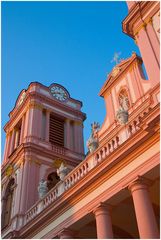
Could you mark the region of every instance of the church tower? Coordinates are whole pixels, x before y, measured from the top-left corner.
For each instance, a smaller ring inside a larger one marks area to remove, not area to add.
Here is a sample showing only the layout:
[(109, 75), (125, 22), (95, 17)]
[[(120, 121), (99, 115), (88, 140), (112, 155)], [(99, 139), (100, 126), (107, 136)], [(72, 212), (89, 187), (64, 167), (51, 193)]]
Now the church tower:
[(22, 90), (17, 100), (13, 109), (9, 115), (9, 120), (4, 129), (6, 133), (6, 139), (3, 163), (2, 166), (2, 229), (12, 229), (19, 228), (22, 224), (23, 215), (38, 199), (38, 187), (39, 183), (42, 179), (47, 181), (49, 190), (60, 180), (57, 174), (57, 170), (62, 162), (70, 171), (84, 159), (83, 132), (83, 121), (87, 118), (85, 114), (81, 112), (82, 102), (71, 98), (69, 93), (63, 86), (54, 83), (47, 87), (37, 82), (33, 82), (29, 86), (27, 90)]

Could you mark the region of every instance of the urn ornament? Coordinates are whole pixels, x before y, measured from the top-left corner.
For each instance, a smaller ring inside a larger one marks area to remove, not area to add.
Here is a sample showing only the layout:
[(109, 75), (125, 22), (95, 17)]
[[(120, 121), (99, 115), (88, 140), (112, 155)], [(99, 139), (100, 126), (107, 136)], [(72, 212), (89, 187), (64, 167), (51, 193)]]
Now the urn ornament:
[(97, 123), (95, 121), (92, 125), (91, 123), (91, 133), (90, 137), (87, 142), (87, 146), (89, 151), (91, 152), (89, 153), (93, 153), (97, 148), (99, 144), (98, 145), (98, 141), (97, 134), (100, 127), (101, 126)]
[(47, 183), (48, 182), (42, 179), (39, 183), (38, 190), (40, 200), (41, 199), (46, 195), (48, 191)]

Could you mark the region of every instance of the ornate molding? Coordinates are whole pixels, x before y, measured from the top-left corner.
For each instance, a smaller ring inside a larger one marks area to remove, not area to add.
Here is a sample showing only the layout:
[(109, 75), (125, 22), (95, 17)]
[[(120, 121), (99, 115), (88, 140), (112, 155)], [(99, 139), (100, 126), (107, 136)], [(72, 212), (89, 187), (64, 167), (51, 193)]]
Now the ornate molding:
[(28, 106), (28, 109), (33, 109), (31, 108), (42, 110), (43, 109), (42, 105), (39, 104), (34, 102), (30, 102)]
[(32, 163), (34, 163), (40, 166), (41, 165), (40, 160), (34, 157), (30, 156), (29, 158), (28, 156), (26, 160), (31, 164)]
[(83, 125), (81, 121), (74, 121), (74, 125), (78, 126), (82, 126)]

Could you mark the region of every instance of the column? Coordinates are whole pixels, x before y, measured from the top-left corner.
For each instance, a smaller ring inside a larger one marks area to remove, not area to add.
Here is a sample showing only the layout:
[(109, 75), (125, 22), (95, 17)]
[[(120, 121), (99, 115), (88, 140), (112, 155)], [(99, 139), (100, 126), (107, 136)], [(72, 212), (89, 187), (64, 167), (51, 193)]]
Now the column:
[(159, 40), (153, 26), (152, 19), (149, 19), (149, 23), (147, 25), (147, 30), (150, 40), (151, 43), (153, 47), (158, 63), (159, 65), (160, 63), (160, 45)]
[(14, 211), (14, 215), (18, 214), (19, 213), (19, 209), (20, 205), (19, 207), (20, 202), (21, 192), (21, 188), (22, 174), (22, 170), (20, 166), (19, 167), (16, 171), (16, 180), (17, 186), (15, 190), (15, 202)]
[(23, 141), (24, 134), (25, 126), (25, 113), (22, 118), (21, 130), (20, 137), (20, 145)]
[(79, 126), (80, 142), (80, 153), (84, 154), (84, 146), (83, 133), (83, 129), (84, 127), (82, 121)]
[(20, 130), (19, 129), (15, 129), (15, 140), (14, 149), (18, 147), (20, 134)]
[(29, 161), (27, 160), (23, 160), (24, 162), (22, 168), (23, 168), (22, 171), (21, 188), (20, 206), (20, 212), (21, 214), (25, 213), (27, 206), (26, 208), (27, 204), (27, 189), (26, 189), (28, 186), (28, 182), (29, 166)]
[(6, 162), (7, 160), (8, 154), (9, 144), (10, 138), (10, 134), (6, 134), (6, 138), (5, 143), (4, 153), (3, 162)]
[(69, 149), (71, 149), (71, 136), (70, 123), (70, 119), (66, 119), (65, 124), (65, 147)]
[(23, 138), (25, 138), (29, 135), (28, 134), (29, 120), (30, 110), (28, 107), (26, 114), (25, 113), (25, 118), (24, 129)]
[(37, 124), (36, 114), (36, 110), (35, 105), (31, 105), (30, 107), (30, 111), (29, 124), (30, 122), (29, 126), (28, 131), (29, 129), (28, 134), (30, 136), (34, 136), (35, 138), (37, 131), (37, 126), (38, 122)]
[(39, 161), (31, 158), (29, 161), (28, 176), (28, 180), (26, 184), (26, 208), (28, 209), (33, 206), (36, 201), (37, 199), (38, 201), (38, 193), (39, 177), (40, 165)]
[(149, 197), (147, 185), (142, 179), (140, 179), (136, 181), (129, 185), (129, 189), (131, 192), (134, 204), (135, 211), (138, 227), (141, 240), (142, 239), (150, 239), (159, 238), (159, 234), (157, 225), (154, 213), (152, 206), (152, 204)]
[(49, 141), (49, 135), (50, 121), (50, 111), (48, 110), (46, 110), (46, 122), (45, 120), (46, 126), (41, 126), (44, 127), (45, 127), (45, 139), (48, 143)]
[(79, 153), (80, 153), (84, 154), (84, 149), (83, 134), (83, 125), (81, 121), (75, 121), (74, 124), (74, 132), (75, 146), (74, 145), (75, 149), (74, 150)]
[(111, 219), (110, 210), (110, 206), (109, 206), (105, 204), (101, 203), (93, 212), (95, 215), (96, 220), (97, 236), (98, 239), (109, 239), (113, 238), (112, 224)]
[(37, 108), (35, 110), (35, 116), (36, 114), (34, 121), (36, 124), (35, 129), (36, 127), (36, 133), (35, 131), (36, 138), (37, 136), (40, 140), (42, 137), (41, 138), (42, 126), (42, 110), (41, 106), (37, 106)]
[(15, 136), (16, 132), (14, 128), (12, 131), (12, 132), (10, 144), (9, 155), (11, 154), (14, 149)]
[(140, 30), (140, 32), (135, 36), (137, 36), (136, 41), (137, 39), (138, 46), (140, 50), (143, 61), (145, 65), (146, 70), (148, 75), (148, 77), (151, 83), (152, 88), (153, 87), (157, 84), (159, 83), (160, 77), (160, 69), (157, 58), (156, 57), (154, 50), (147, 34), (147, 31), (145, 27)]
[(59, 238), (62, 239), (73, 239), (74, 237), (73, 238), (74, 234), (71, 230), (67, 229), (63, 229), (61, 233), (59, 234)]

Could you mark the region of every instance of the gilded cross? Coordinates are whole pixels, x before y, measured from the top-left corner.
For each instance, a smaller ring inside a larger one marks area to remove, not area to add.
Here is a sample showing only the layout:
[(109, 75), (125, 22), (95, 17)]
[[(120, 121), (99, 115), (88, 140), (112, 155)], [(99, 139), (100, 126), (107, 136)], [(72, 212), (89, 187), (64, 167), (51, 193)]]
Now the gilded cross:
[(117, 65), (119, 62), (119, 57), (121, 54), (121, 52), (115, 52), (113, 58), (111, 62), (116, 62)]

